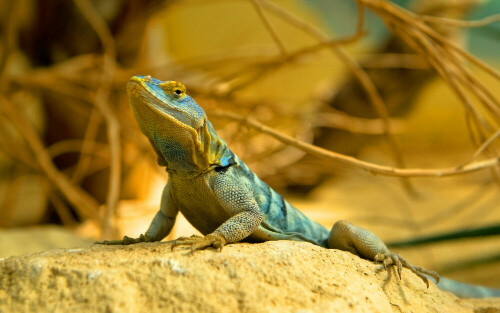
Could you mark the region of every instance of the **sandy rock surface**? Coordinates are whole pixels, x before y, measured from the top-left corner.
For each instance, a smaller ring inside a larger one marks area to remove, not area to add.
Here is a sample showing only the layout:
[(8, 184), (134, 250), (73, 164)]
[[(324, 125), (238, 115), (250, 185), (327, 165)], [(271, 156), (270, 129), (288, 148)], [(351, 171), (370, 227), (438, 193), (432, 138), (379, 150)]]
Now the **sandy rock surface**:
[(500, 299), (474, 300), (460, 299), (451, 294), (440, 291), (432, 284), (427, 290), (424, 283), (409, 271), (404, 270), (402, 282), (398, 282), (394, 275), (388, 278), (387, 271), (376, 271), (380, 266), (342, 251), (324, 249), (308, 243), (298, 242), (276, 241), (259, 244), (235, 244), (225, 247), (221, 253), (213, 250), (198, 251), (193, 254), (186, 248), (178, 248), (171, 253), (169, 243), (146, 243), (129, 246), (105, 246), (95, 245), (79, 249), (60, 249), (19, 257), (12, 257), (0, 260), (0, 312), (239, 312), (291, 312), (295, 313), (326, 312), (500, 312)]

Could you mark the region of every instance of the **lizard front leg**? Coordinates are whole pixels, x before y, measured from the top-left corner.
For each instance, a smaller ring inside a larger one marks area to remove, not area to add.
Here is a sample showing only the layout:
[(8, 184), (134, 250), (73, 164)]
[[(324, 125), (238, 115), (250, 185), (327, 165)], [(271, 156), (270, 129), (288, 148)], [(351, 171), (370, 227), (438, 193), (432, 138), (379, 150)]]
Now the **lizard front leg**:
[(410, 269), (415, 274), (423, 280), (429, 288), (429, 283), (426, 275), (433, 277), (439, 283), (439, 274), (408, 263), (403, 257), (396, 253), (390, 251), (380, 238), (371, 232), (360, 227), (354, 225), (344, 220), (336, 222), (332, 228), (328, 241), (328, 247), (334, 249), (338, 249), (347, 251), (367, 259), (382, 263), (386, 270), (388, 266), (395, 265), (400, 279), (401, 279), (401, 271), (403, 267)]
[(220, 251), (225, 244), (237, 242), (249, 236), (254, 231), (257, 229), (262, 220), (262, 215), (260, 212), (250, 211), (244, 211), (246, 212), (241, 212), (233, 216), (226, 221), (213, 232), (204, 237), (194, 236), (186, 238), (180, 238), (172, 242), (172, 249), (178, 246), (185, 245), (191, 246), (192, 251), (213, 247)]
[(232, 243), (237, 242), (247, 237), (255, 231), (259, 226), (263, 218), (263, 214), (248, 188), (244, 185), (240, 185), (238, 180), (234, 178), (234, 176), (227, 173), (216, 173), (211, 185), (213, 193), (220, 204), (220, 210), (219, 214), (232, 216), (211, 233), (204, 237), (193, 236), (188, 238), (180, 238), (172, 242), (172, 250), (177, 246), (184, 245), (191, 246), (191, 251), (202, 249), (209, 247), (214, 247), (220, 250), (228, 243)]
[(108, 240), (97, 242), (95, 244), (114, 245), (128, 245), (143, 242), (149, 242), (160, 241), (168, 235), (173, 227), (178, 213), (178, 210), (171, 198), (171, 192), (168, 182), (163, 191), (161, 200), (160, 209), (155, 216), (148, 229), (145, 234), (141, 234), (138, 238), (133, 238), (126, 236), (121, 240)]

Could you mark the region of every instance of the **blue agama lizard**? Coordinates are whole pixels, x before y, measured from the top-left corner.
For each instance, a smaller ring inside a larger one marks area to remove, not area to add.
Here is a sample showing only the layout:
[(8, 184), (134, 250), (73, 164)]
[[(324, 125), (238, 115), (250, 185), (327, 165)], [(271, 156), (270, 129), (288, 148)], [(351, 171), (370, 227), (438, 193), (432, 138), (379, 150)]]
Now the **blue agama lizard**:
[(395, 265), (400, 278), (403, 266), (409, 269), (429, 286), (427, 275), (439, 281), (439, 274), (410, 264), (398, 254), (390, 251), (375, 234), (343, 220), (336, 222), (330, 231), (308, 218), (260, 179), (234, 154), (217, 134), (202, 108), (187, 94), (184, 85), (174, 81), (162, 81), (146, 76), (134, 76), (128, 81), (127, 89), (131, 107), (140, 128), (150, 142), (158, 157), (158, 164), (167, 168), (169, 180), (163, 191), (160, 208), (145, 234), (137, 238), (125, 237), (121, 240), (99, 242), (103, 244), (132, 244), (142, 242), (160, 241), (169, 234), (180, 210), (193, 226), (205, 236), (182, 237), (173, 241), (172, 248), (183, 245), (190, 246), (193, 251), (210, 247), (221, 249), (224, 245), (241, 241), (260, 242), (271, 240), (290, 240), (305, 241), (327, 248), (344, 250), (367, 259), (382, 263), (386, 267)]

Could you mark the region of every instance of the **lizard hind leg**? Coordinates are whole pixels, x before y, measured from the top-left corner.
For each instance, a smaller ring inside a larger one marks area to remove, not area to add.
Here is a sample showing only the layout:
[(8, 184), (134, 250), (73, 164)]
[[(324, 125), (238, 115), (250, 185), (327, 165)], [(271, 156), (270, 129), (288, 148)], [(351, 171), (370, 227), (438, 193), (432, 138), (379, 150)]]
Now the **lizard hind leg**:
[(328, 248), (348, 251), (363, 258), (377, 262), (381, 262), (386, 270), (388, 266), (395, 266), (400, 279), (401, 273), (403, 267), (407, 268), (424, 281), (428, 288), (430, 286), (426, 275), (433, 278), (439, 283), (439, 275), (432, 271), (427, 270), (417, 266), (413, 266), (397, 253), (389, 251), (386, 245), (374, 233), (352, 224), (344, 219), (335, 223), (330, 233), (328, 240)]

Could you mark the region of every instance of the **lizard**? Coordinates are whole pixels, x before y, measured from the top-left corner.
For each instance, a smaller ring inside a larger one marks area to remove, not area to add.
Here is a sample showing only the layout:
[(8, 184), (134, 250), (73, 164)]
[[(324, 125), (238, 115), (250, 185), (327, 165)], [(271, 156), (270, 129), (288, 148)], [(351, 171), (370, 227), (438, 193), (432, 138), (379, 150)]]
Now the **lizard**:
[(309, 219), (251, 171), (241, 159), (231, 151), (223, 139), (219, 137), (204, 111), (187, 93), (184, 85), (175, 81), (162, 81), (148, 76), (132, 76), (127, 83), (127, 92), (131, 109), (142, 133), (146, 136), (157, 155), (158, 165), (166, 167), (168, 181), (163, 190), (159, 209), (145, 233), (136, 238), (126, 236), (121, 240), (107, 240), (96, 243), (108, 245), (127, 245), (136, 243), (161, 241), (169, 234), (173, 227), (179, 211), (204, 236), (181, 237), (172, 241), (172, 249), (178, 246), (188, 246), (194, 251), (211, 247), (220, 250), (225, 245), (242, 241), (251, 242), (262, 242), (272, 240), (291, 240), (308, 242), (326, 248), (343, 250), (366, 259), (382, 264), (385, 270), (394, 265), (400, 280), (403, 267), (407, 268), (422, 280), (429, 287), (428, 276), (439, 282), (440, 277), (437, 273), (409, 263), (399, 254), (389, 250), (382, 240), (373, 233), (345, 220), (336, 221), (330, 231), (318, 223)]

